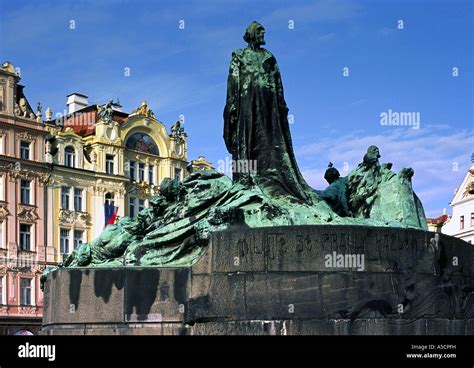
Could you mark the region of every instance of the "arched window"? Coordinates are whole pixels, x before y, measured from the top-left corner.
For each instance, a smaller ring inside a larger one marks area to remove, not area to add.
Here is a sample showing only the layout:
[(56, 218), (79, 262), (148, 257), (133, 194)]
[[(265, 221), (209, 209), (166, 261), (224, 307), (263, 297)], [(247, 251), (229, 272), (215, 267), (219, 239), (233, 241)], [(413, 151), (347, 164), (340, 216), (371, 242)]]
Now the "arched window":
[(159, 156), (159, 150), (157, 145), (155, 141), (148, 135), (144, 133), (135, 133), (128, 137), (125, 144), (127, 149), (138, 151)]
[(67, 146), (64, 151), (64, 162), (65, 166), (70, 167), (75, 167), (75, 152), (74, 147), (70, 146)]

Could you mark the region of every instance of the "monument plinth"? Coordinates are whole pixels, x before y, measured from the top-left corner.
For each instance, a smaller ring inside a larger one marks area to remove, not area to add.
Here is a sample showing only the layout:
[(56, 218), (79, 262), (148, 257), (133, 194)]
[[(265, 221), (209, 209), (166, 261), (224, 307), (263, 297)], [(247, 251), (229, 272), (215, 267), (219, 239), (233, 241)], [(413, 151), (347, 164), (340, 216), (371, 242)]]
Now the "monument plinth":
[(316, 225), (251, 229), (238, 228), (214, 233), (207, 249), (192, 267), (169, 268), (143, 267), (59, 269), (47, 276), (42, 334), (266, 334), (270, 335), (321, 334), (325, 335), (448, 334), (465, 335), (474, 333), (474, 297), (473, 293), (474, 253), (469, 245), (462, 240), (421, 230), (354, 226)]

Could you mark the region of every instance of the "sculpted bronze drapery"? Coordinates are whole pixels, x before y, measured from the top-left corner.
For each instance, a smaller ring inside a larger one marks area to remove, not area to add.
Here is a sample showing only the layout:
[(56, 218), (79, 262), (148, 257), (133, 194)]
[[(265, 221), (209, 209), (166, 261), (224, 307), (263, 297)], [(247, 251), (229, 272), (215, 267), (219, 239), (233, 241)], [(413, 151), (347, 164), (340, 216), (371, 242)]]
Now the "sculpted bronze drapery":
[[(303, 178), (298, 168), (293, 151), (287, 114), (288, 110), (284, 97), (282, 82), (276, 59), (269, 51), (261, 47), (264, 43), (264, 27), (257, 22), (252, 22), (247, 29), (243, 39), (249, 44), (247, 48), (235, 50), (232, 54), (232, 59), (228, 79), (226, 105), (224, 111), (224, 138), (227, 149), (232, 155), (234, 166), (233, 178), (243, 183), (250, 184), (257, 184), (261, 189), (274, 196), (291, 196), (308, 203), (312, 202), (307, 192), (311, 190)], [(255, 170), (245, 170), (251, 167)]]

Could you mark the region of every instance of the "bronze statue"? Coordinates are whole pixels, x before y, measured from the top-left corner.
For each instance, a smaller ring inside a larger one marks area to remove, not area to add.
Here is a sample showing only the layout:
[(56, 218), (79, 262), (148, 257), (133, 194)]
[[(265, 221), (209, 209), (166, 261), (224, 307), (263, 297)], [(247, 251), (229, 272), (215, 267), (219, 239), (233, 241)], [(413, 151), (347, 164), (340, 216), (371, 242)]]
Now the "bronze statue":
[[(212, 169), (193, 172), (181, 182), (167, 178), (160, 184), (160, 195), (150, 198), (150, 207), (143, 210), (134, 218), (124, 217), (112, 225), (107, 226), (99, 236), (89, 243), (80, 244), (60, 267), (102, 267), (147, 266), (169, 267), (188, 266), (196, 262), (205, 250), (211, 234), (235, 226), (247, 228), (325, 224), (406, 227), (426, 229), (423, 208), (411, 185), (412, 169), (405, 169), (397, 174), (390, 170), (391, 164), (379, 164), (380, 153), (377, 147), (371, 146), (360, 165), (344, 178), (331, 164), (325, 176), (330, 185), (325, 191), (316, 191), (308, 186), (298, 168), (293, 151), (281, 78), (274, 55), (260, 47), (265, 44), (263, 26), (253, 21), (243, 36), (249, 47), (233, 51), (228, 82), (227, 99), (224, 111), (224, 138), (227, 149), (238, 163), (233, 167), (254, 169), (233, 171), (233, 180), (222, 173)], [(102, 119), (112, 118), (112, 101), (98, 113)], [(134, 114), (153, 117), (144, 101)], [(182, 123), (178, 122), (172, 126), (172, 137), (183, 136)], [(51, 268), (43, 272), (42, 285)], [(257, 161), (256, 169), (251, 162)]]
[(109, 102), (104, 106), (97, 105), (98, 115), (99, 119), (105, 122), (109, 123), (113, 121), (113, 111), (112, 107), (113, 101), (109, 99)]
[[(289, 126), (287, 117), (288, 109), (284, 97), (282, 82), (277, 62), (272, 53), (260, 46), (265, 44), (264, 36), (265, 30), (263, 26), (257, 22), (252, 22), (248, 27), (243, 38), (248, 44), (247, 48), (233, 50), (228, 79), (226, 105), (224, 111), (224, 139), (227, 149), (232, 155), (233, 161), (248, 163), (247, 167), (256, 167), (256, 173), (250, 172), (233, 172), (233, 179), (246, 184), (256, 184), (271, 195), (276, 196), (290, 196), (296, 199), (307, 203), (311, 202), (308, 191), (312, 191), (303, 178), (298, 168), (293, 151)], [(246, 167), (244, 164), (236, 167)]]
[(325, 190), (316, 192), (325, 200), (334, 212), (336, 212), (340, 216), (344, 217), (353, 215), (352, 214), (349, 209), (348, 201), (347, 182), (347, 178), (341, 177), (339, 171), (333, 166), (332, 162), (330, 162), (324, 176), (329, 185)]

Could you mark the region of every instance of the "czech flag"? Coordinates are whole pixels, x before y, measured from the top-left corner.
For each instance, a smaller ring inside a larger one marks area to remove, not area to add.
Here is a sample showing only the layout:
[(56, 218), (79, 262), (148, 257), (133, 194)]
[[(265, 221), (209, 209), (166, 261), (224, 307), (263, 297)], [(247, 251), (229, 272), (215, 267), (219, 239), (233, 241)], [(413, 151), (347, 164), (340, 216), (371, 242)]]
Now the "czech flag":
[(118, 207), (116, 207), (107, 203), (105, 203), (104, 206), (105, 222), (105, 226), (110, 225), (115, 223), (117, 216), (118, 211)]

